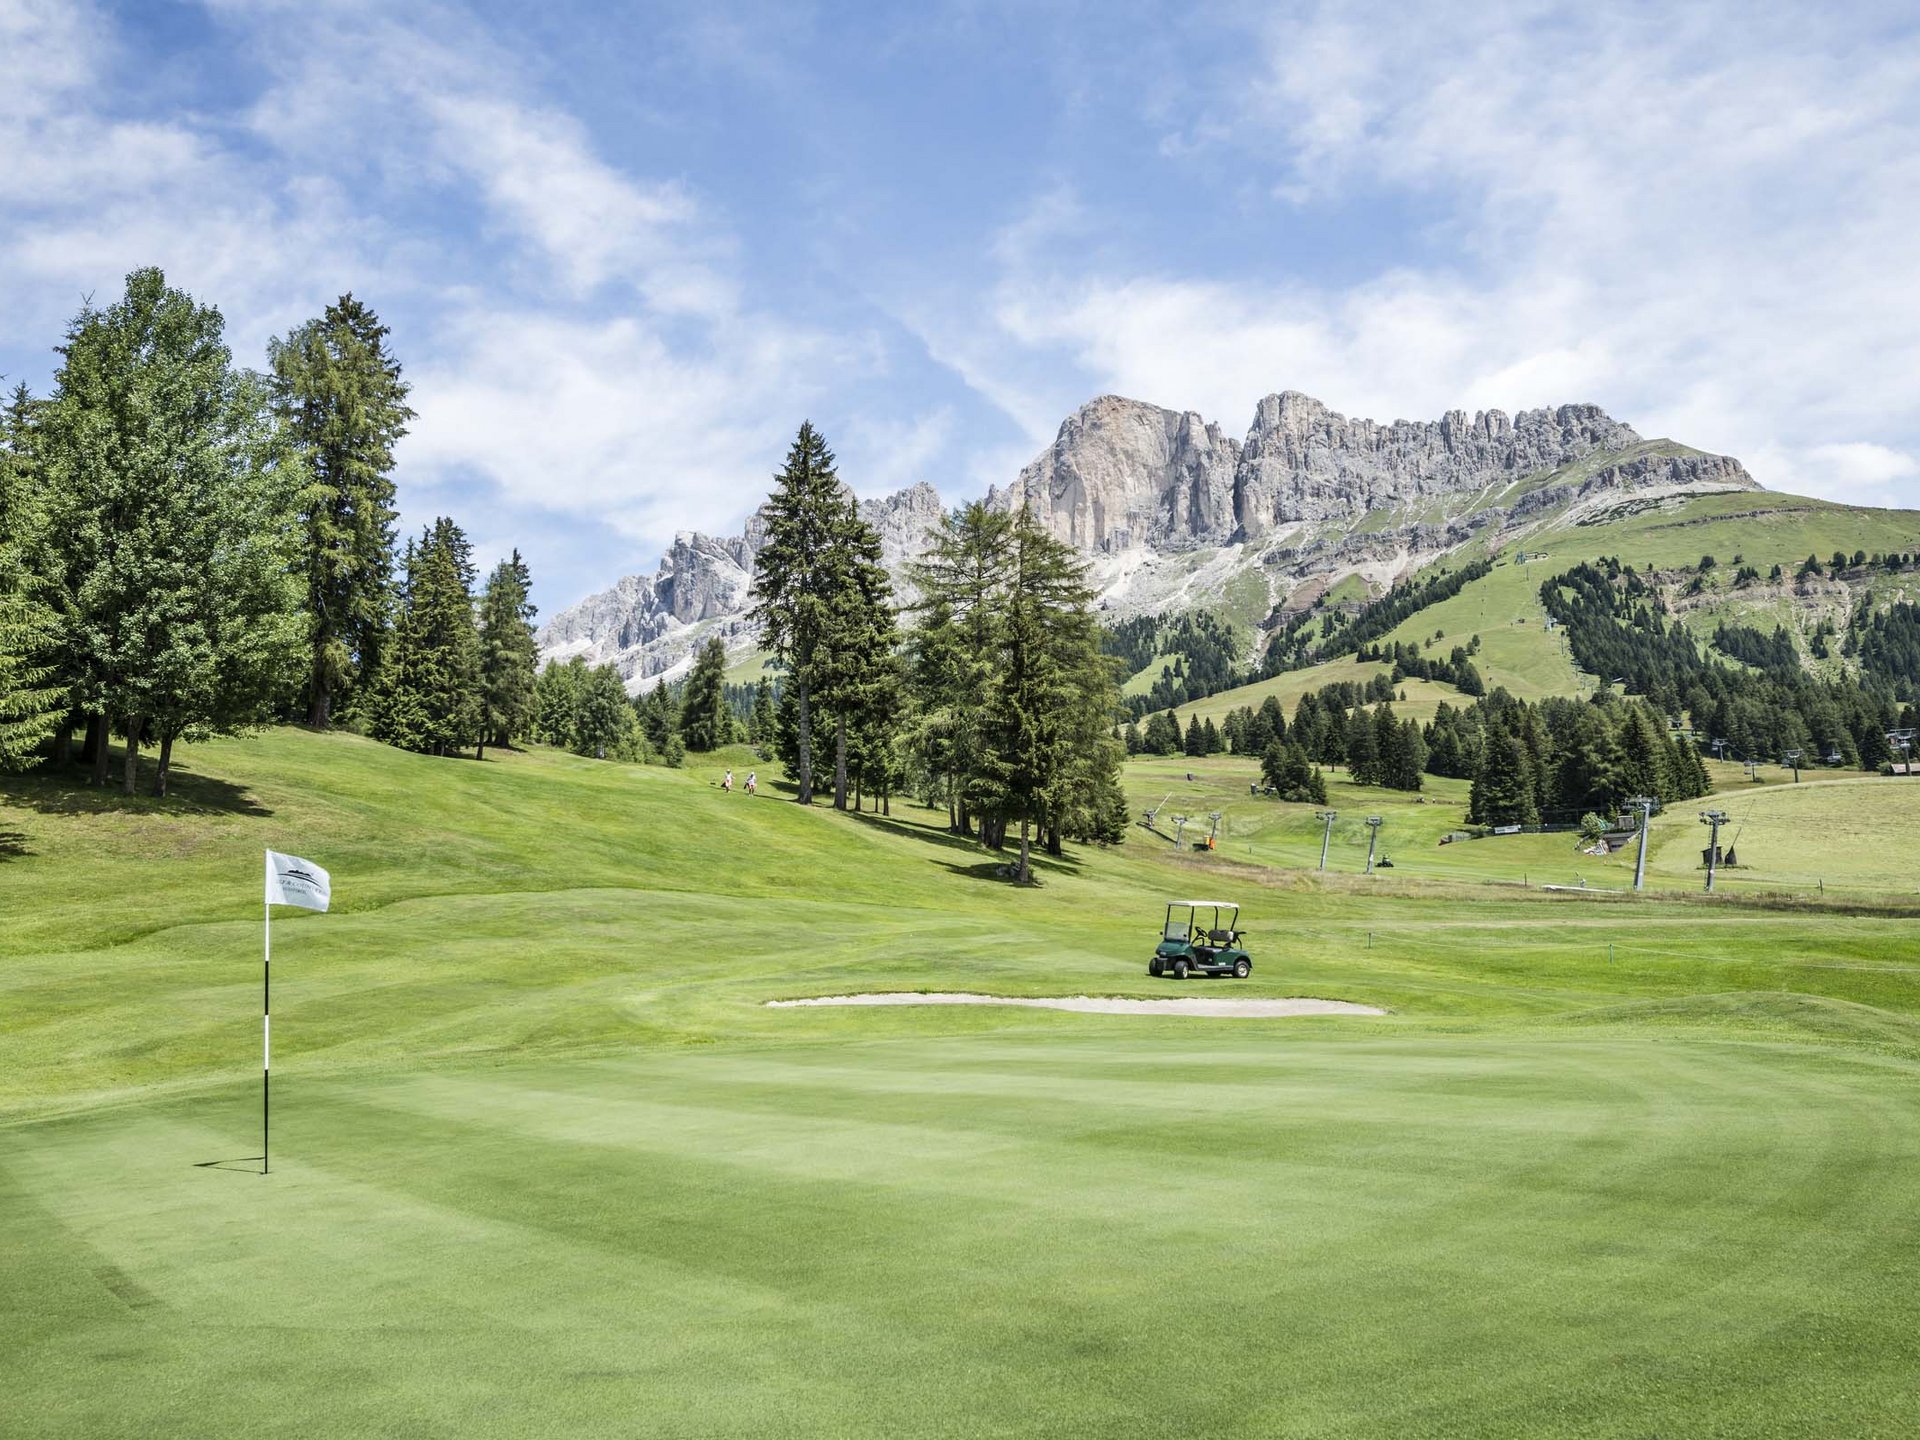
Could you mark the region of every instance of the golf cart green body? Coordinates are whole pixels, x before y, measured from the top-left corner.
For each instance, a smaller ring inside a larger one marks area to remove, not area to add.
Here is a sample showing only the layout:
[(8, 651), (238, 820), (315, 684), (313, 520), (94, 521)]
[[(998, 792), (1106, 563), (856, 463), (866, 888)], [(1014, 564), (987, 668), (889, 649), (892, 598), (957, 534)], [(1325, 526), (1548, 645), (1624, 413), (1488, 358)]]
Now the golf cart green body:
[(1161, 938), (1148, 968), (1150, 975), (1184, 979), (1190, 974), (1245, 978), (1251, 973), (1251, 957), (1242, 945), (1243, 936), (1238, 927), (1238, 906), (1227, 902), (1177, 901), (1169, 903)]

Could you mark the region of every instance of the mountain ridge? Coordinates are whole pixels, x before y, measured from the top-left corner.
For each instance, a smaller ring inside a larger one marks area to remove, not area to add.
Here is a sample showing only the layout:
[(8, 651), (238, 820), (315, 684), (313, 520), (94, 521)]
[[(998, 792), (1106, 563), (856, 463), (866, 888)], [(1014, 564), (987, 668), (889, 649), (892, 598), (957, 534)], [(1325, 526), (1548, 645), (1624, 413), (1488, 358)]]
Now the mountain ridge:
[[(1593, 404), (1572, 404), (1517, 412), (1451, 410), (1436, 421), (1350, 419), (1310, 396), (1289, 389), (1262, 398), (1243, 440), (1202, 416), (1115, 395), (1095, 396), (1064, 419), (1054, 440), (1005, 486), (990, 487), (986, 503), (1006, 511), (1024, 503), (1051, 532), (1086, 555), (1104, 607), (1118, 614), (1157, 612), (1234, 597), (1228, 608), (1251, 629), (1279, 613), (1302, 587), (1319, 594), (1349, 573), (1378, 588), (1465, 544), (1627, 491), (1658, 504), (1680, 495), (1761, 489), (1738, 460), (1643, 437)], [(614, 663), (632, 690), (657, 676), (675, 677), (710, 634), (743, 652), (755, 644), (748, 611), (753, 558), (764, 538), (764, 520), (756, 511), (736, 537), (680, 532), (652, 575), (631, 575), (557, 614), (539, 634), (543, 658)], [(888, 566), (897, 574), (944, 511), (938, 491), (925, 482), (861, 504), (881, 532)]]

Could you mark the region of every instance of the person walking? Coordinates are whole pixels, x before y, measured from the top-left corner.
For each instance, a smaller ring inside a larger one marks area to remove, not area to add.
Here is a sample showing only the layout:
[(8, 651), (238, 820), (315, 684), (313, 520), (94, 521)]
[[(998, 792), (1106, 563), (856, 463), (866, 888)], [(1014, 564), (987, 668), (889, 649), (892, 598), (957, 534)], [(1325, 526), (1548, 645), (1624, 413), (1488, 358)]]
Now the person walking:
[(745, 782), (745, 790), (747, 794), (752, 795), (757, 794), (757, 777), (756, 772), (750, 771)]
[(733, 774), (730, 768), (725, 773), (722, 784), (723, 791), (731, 793), (733, 786)]

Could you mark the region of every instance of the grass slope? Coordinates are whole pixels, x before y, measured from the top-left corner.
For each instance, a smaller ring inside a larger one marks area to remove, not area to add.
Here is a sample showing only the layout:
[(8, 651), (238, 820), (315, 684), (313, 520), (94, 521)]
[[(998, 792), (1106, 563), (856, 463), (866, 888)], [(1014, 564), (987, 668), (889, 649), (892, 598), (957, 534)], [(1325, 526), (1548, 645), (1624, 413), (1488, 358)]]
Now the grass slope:
[[(285, 732), (193, 751), (175, 809), (70, 797), (39, 781), (0, 788), (0, 979), (7, 1060), (0, 1082), (0, 1363), (11, 1430), (32, 1435), (416, 1434), (949, 1435), (1899, 1435), (1914, 1430), (1920, 1251), (1909, 1217), (1920, 1160), (1920, 948), (1910, 919), (1670, 901), (1623, 905), (1419, 876), (1308, 876), (1136, 841), (1047, 866), (1042, 890), (1014, 892), (917, 810), (859, 819), (719, 793), (710, 774), (608, 766), (542, 751), (478, 764), (422, 760), (348, 737)], [(1201, 885), (1241, 895), (1260, 968), (1238, 994), (1323, 994), (1389, 1006), (1387, 1018), (1222, 1022), (975, 1008), (766, 1011), (772, 996), (904, 988), (1164, 995), (1142, 972), (1162, 896)], [(338, 911), (276, 921), (275, 1175), (244, 1173), (256, 1148), (259, 847), (302, 852), (333, 870)], [(1763, 787), (1811, 836), (1822, 787)]]

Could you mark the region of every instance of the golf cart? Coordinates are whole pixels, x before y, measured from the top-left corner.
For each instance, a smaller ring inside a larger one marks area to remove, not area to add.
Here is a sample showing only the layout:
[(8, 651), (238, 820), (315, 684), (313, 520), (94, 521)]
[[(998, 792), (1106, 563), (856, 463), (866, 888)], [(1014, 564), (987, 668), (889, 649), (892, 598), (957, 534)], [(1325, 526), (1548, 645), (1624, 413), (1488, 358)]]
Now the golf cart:
[(1148, 968), (1150, 975), (1185, 979), (1190, 973), (1245, 978), (1251, 973), (1251, 958), (1242, 945), (1242, 934), (1237, 927), (1239, 906), (1224, 902), (1176, 901), (1169, 904), (1159, 943)]

